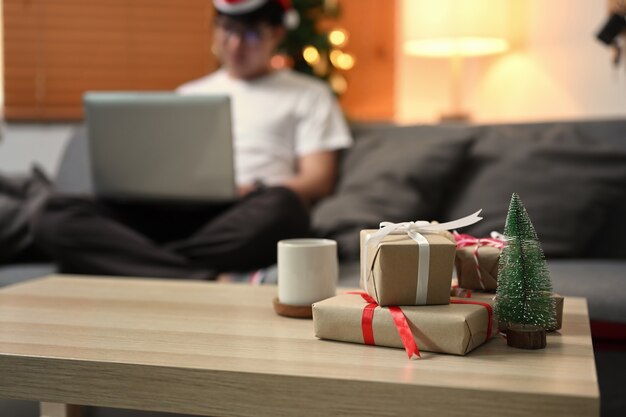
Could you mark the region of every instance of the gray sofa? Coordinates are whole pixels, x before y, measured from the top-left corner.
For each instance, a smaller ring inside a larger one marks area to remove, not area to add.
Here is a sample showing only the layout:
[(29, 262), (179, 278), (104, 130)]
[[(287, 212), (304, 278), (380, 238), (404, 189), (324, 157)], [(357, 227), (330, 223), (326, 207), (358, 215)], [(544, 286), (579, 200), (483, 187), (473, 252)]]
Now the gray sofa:
[[(517, 192), (525, 205), (539, 236), (551, 270), (555, 290), (565, 295), (582, 296), (588, 298), (591, 321), (626, 324), (626, 289), (624, 284), (626, 269), (626, 215), (626, 120), (607, 121), (567, 122), (480, 126), (355, 126), (355, 145), (343, 154), (339, 181), (335, 194), (316, 206), (313, 215), (313, 224), (317, 234), (338, 240), (345, 270), (359, 271), (349, 264), (358, 260), (358, 231), (365, 227), (376, 228), (381, 220), (397, 222), (417, 219), (449, 221), (482, 209), (484, 220), (462, 231), (478, 237), (488, 236), (491, 231), (502, 231), (511, 194)], [(343, 279), (356, 284), (355, 274), (344, 272)]]
[[(423, 219), (445, 221), (463, 216), (482, 208), (484, 220), (462, 231), (481, 237), (493, 230), (502, 231), (511, 192), (518, 192), (537, 230), (547, 257), (555, 290), (563, 295), (588, 298), (602, 399), (602, 416), (625, 415), (626, 401), (620, 392), (621, 380), (614, 375), (626, 375), (626, 243), (626, 127), (626, 119), (481, 126), (446, 125), (428, 126), (354, 125), (355, 145), (342, 154), (340, 177), (335, 194), (318, 204), (312, 213), (315, 234), (336, 239), (339, 243), (341, 262), (340, 284), (352, 286), (358, 285), (358, 229), (376, 226), (381, 220), (402, 221)], [(64, 154), (56, 180), (56, 188), (68, 192), (88, 192), (91, 188), (84, 130), (78, 127)], [(27, 263), (0, 265), (0, 287), (54, 271), (54, 265)], [(1, 409), (23, 411), (1, 412), (2, 416), (29, 417), (28, 404), (15, 402), (0, 402)], [(94, 416), (129, 415), (105, 410), (91, 410)]]

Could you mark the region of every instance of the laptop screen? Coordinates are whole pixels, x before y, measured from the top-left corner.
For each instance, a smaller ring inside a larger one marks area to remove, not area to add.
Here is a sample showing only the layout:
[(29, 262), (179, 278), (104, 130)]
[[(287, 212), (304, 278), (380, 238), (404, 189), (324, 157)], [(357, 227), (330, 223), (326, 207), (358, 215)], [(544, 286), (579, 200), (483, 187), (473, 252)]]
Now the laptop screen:
[(202, 201), (228, 201), (236, 198), (236, 190), (234, 172), (230, 98), (222, 95), (204, 95), (184, 96), (172, 93), (88, 92), (84, 96), (94, 188), (97, 195), (108, 198), (133, 200)]

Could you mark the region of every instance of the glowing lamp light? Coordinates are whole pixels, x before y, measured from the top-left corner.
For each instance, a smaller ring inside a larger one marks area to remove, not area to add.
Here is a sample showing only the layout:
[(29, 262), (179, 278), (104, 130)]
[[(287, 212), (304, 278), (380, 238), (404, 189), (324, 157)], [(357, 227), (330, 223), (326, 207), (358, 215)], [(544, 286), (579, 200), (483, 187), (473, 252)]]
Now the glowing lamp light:
[(427, 58), (446, 58), (450, 61), (451, 71), (451, 90), (450, 111), (442, 116), (443, 120), (466, 120), (470, 117), (462, 108), (461, 88), (463, 59), (467, 57), (474, 57), (502, 53), (510, 49), (508, 38), (510, 27), (508, 1), (476, 0), (439, 0), (435, 2), (428, 0), (414, 0), (409, 2), (403, 16), (404, 40), (403, 50), (405, 54)]
[(465, 37), (456, 39), (452, 38), (442, 38), (422, 40), (415, 40), (407, 41), (404, 45), (404, 52), (409, 55), (415, 55), (427, 57), (449, 57), (454, 55), (467, 56), (478, 56), (501, 53), (509, 50), (509, 44), (506, 39), (498, 38)]

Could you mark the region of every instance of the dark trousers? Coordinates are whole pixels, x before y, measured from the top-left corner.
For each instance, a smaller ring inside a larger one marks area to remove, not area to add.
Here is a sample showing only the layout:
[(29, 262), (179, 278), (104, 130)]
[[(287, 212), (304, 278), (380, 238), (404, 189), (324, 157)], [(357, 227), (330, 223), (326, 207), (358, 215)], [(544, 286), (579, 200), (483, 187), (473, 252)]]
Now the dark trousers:
[(192, 205), (145, 203), (126, 203), (59, 195), (51, 197), (33, 220), (32, 226), (35, 243), (58, 263), (63, 273), (208, 279), (223, 271), (243, 271), (261, 268), (276, 263), (276, 245), (278, 240), (309, 235), (309, 217), (307, 209), (295, 193), (285, 187), (271, 187), (258, 190), (231, 204)]

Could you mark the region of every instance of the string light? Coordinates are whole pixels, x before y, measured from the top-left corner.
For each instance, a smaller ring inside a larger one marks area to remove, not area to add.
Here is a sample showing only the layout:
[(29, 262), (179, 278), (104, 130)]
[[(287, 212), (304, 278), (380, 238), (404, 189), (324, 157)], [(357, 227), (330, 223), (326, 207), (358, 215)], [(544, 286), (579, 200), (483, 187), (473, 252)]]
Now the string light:
[(329, 41), (333, 46), (338, 47), (344, 47), (348, 40), (348, 36), (347, 32), (343, 29), (334, 29), (329, 33), (328, 38)]
[(330, 76), (329, 81), (332, 89), (336, 94), (340, 94), (340, 95), (346, 92), (348, 86), (347, 81), (343, 75), (336, 73), (335, 73)]
[(320, 55), (318, 50), (314, 46), (308, 45), (310, 46), (306, 46), (303, 50), (303, 57), (308, 64), (313, 66), (317, 64), (318, 63), (320, 59)]
[(327, 76), (329, 72), (329, 68), (327, 56), (325, 52), (322, 52), (319, 56), (319, 58), (317, 62), (313, 65), (313, 72), (319, 76), (325, 77)]
[(355, 61), (354, 57), (351, 54), (342, 52), (342, 51), (336, 49), (330, 52), (330, 59), (333, 66), (339, 69), (346, 71), (351, 69), (354, 67)]
[[(314, 75), (328, 81), (332, 89), (336, 94), (340, 95), (347, 91), (348, 83), (344, 72), (352, 69), (355, 64), (355, 57), (351, 54), (343, 51), (349, 40), (349, 34), (344, 28), (338, 27), (328, 28), (329, 31), (323, 35), (325, 38), (320, 39), (318, 38), (310, 44), (302, 47), (300, 62), (304, 61)], [(322, 3), (324, 13), (332, 19), (336, 19), (339, 15), (339, 0), (324, 0)], [(277, 57), (272, 66), (281, 67), (287, 64)]]

